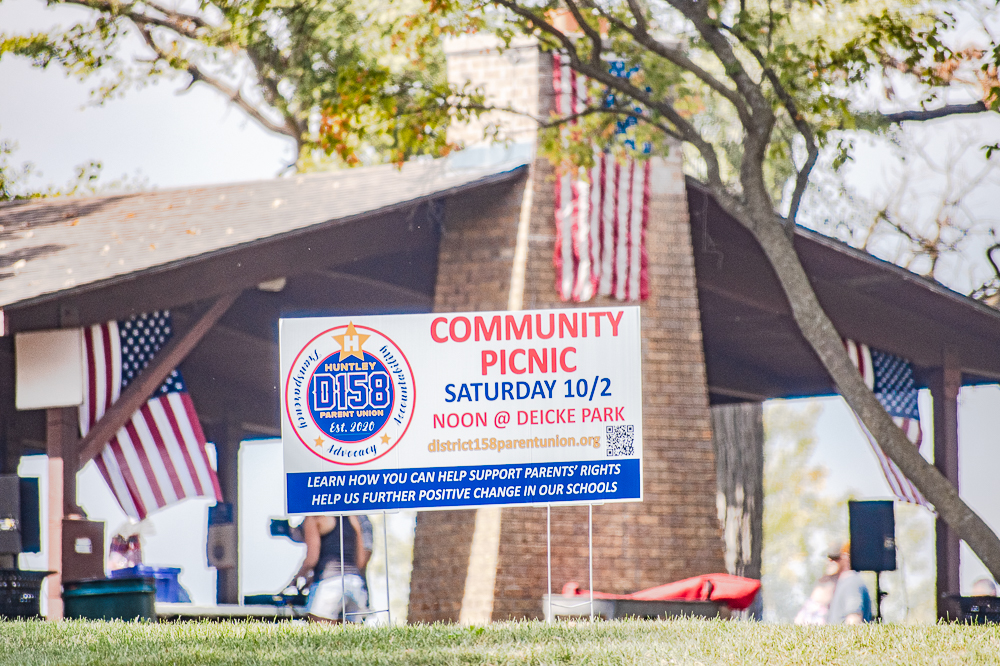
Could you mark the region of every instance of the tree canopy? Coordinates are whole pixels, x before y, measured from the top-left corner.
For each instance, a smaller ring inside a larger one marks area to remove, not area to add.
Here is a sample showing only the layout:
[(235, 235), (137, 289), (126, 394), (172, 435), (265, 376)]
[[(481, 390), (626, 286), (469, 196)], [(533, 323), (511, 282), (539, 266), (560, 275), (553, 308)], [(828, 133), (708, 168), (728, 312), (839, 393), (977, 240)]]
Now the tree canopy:
[[(97, 81), (93, 94), (98, 103), (164, 78), (179, 77), (189, 86), (202, 83), (217, 91), (261, 126), (296, 143), (299, 169), (314, 169), (326, 162), (350, 165), (401, 161), (418, 154), (442, 155), (451, 150), (445, 132), (453, 117), (461, 118), (470, 111), (454, 97), (444, 78), (440, 40), (449, 28), (421, 10), (418, 0), (360, 2), (356, 0), (225, 0), (186, 5), (149, 0), (120, 3), (114, 0), (60, 0), (54, 4), (88, 9), (83, 18), (65, 28), (22, 34), (0, 34), (0, 56), (24, 57), (40, 68), (59, 66), (72, 76)], [(475, 100), (469, 93), (461, 101)]]

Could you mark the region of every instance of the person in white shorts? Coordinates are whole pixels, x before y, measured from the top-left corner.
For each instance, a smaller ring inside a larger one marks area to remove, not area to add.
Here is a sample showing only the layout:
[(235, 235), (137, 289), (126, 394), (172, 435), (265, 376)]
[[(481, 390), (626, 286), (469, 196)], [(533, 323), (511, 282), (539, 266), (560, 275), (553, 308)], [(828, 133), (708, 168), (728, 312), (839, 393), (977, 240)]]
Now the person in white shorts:
[[(350, 516), (341, 518), (330, 516), (308, 516), (302, 526), (304, 541), (307, 547), (306, 556), (295, 578), (313, 576), (313, 581), (309, 593), (307, 612), (310, 620), (328, 622), (341, 622), (345, 611), (347, 621), (363, 623), (368, 609), (368, 596), (364, 573), (371, 552), (372, 533), (369, 522), (366, 517)], [(341, 555), (341, 525), (343, 525), (343, 559)]]

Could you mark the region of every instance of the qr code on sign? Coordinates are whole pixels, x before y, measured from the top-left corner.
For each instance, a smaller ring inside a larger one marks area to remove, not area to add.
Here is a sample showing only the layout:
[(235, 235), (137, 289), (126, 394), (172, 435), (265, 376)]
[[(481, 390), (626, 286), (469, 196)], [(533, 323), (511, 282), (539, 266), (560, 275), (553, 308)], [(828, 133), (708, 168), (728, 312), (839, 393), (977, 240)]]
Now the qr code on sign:
[(634, 455), (634, 426), (630, 425), (624, 426), (606, 426), (607, 448), (606, 453), (607, 457), (621, 457)]

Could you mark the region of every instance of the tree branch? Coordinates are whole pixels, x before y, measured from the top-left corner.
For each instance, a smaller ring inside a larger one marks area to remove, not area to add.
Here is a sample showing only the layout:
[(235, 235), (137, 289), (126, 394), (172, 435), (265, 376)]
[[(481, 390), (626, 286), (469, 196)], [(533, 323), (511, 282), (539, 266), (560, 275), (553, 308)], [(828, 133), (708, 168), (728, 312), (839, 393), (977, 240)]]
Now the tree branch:
[(630, 83), (627, 79), (615, 76), (601, 68), (596, 68), (585, 65), (571, 57), (574, 69), (587, 76), (606, 85), (610, 88), (626, 95), (663, 115), (677, 130), (682, 140), (692, 144), (707, 161), (709, 182), (713, 184), (721, 184), (721, 171), (714, 147), (701, 136), (700, 132), (689, 122), (670, 104), (655, 99), (649, 94)]
[(755, 236), (774, 270), (791, 308), (793, 317), (799, 329), (826, 369), (834, 384), (885, 453), (933, 504), (940, 517), (968, 544), (994, 576), (1000, 575), (1000, 539), (961, 498), (956, 488), (931, 464), (927, 462), (894, 422), (861, 377), (856, 366), (850, 361), (839, 334), (820, 303), (790, 239), (784, 234), (780, 218), (772, 215), (770, 219), (755, 215), (737, 199), (723, 191), (716, 201)]
[(601, 62), (602, 44), (602, 39), (600, 33), (591, 26), (584, 18), (574, 0), (564, 0), (578, 25), (590, 40), (592, 44), (591, 54), (589, 60), (592, 65), (597, 65)]
[(740, 180), (744, 196), (760, 216), (766, 211), (773, 213), (774, 205), (764, 181), (763, 165), (766, 159), (766, 150), (771, 138), (775, 117), (770, 101), (766, 98), (758, 83), (754, 82), (735, 52), (732, 45), (723, 32), (721, 21), (707, 16), (707, 2), (693, 3), (686, 0), (666, 0), (692, 22), (695, 28), (720, 62), (751, 110), (748, 119), (741, 118), (745, 134), (743, 156), (740, 167)]
[(976, 102), (975, 103), (960, 105), (948, 105), (936, 109), (913, 111), (908, 111), (886, 114), (882, 114), (883, 118), (891, 123), (900, 123), (910, 121), (927, 121), (955, 115), (974, 114), (989, 111), (989, 109), (984, 102)]
[(197, 39), (198, 35), (196, 28), (211, 27), (203, 21), (182, 12), (173, 12), (151, 4), (149, 6), (161, 13), (162, 17), (152, 16), (144, 12), (134, 10), (132, 5), (125, 7), (118, 6), (105, 0), (62, 0), (67, 4), (80, 6), (98, 12), (126, 18), (135, 24), (149, 25), (166, 29), (188, 39)]
[[(736, 55), (730, 43), (719, 29), (722, 25), (720, 21), (708, 18), (704, 12), (708, 3), (691, 3), (684, 0), (668, 0), (668, 2), (688, 18), (719, 60), (725, 69), (726, 73), (736, 86), (739, 92), (749, 105), (756, 119), (769, 129), (769, 118), (773, 118), (769, 103), (761, 91), (759, 85), (752, 80), (743, 64)], [(753, 128), (747, 127), (748, 132)]]
[(571, 54), (575, 61), (579, 63), (579, 57), (573, 42), (570, 38), (557, 29), (549, 22), (543, 19), (531, 11), (521, 7), (513, 0), (495, 0), (495, 4), (499, 5), (508, 9), (540, 30), (546, 33), (560, 43), (567, 52)]
[[(185, 60), (185, 69), (192, 78), (189, 87), (198, 81), (204, 82), (225, 96), (265, 128), (270, 131), (290, 137), (298, 143), (301, 139), (287, 127), (273, 122), (245, 98), (238, 88), (230, 87), (217, 78), (205, 73), (195, 63)], [(136, 22), (137, 29), (147, 44), (159, 58), (169, 63), (171, 58), (155, 41), (147, 25)]]
[(742, 121), (750, 122), (750, 113), (744, 100), (740, 97), (738, 92), (729, 88), (706, 70), (695, 63), (677, 49), (672, 48), (656, 39), (647, 32), (645, 17), (635, 12), (641, 9), (635, 0), (629, 0), (630, 8), (638, 23), (634, 29), (607, 12), (604, 8), (592, 0), (585, 0), (587, 6), (598, 11), (605, 19), (630, 35), (642, 46), (695, 76), (710, 88), (732, 104)]
[[(106, 14), (122, 16), (132, 22), (145, 42), (153, 51), (158, 59), (175, 66), (179, 59), (171, 56), (153, 38), (150, 28), (154, 27), (169, 31), (182, 38), (197, 41), (202, 35), (198, 33), (213, 27), (201, 17), (177, 10), (166, 8), (156, 3), (147, 1), (142, 3), (162, 16), (157, 16), (135, 9), (136, 5), (118, 6), (107, 0), (63, 0), (68, 4), (73, 4)], [(303, 142), (303, 127), (289, 110), (284, 108), (278, 108), (285, 121), (282, 126), (266, 117), (263, 112), (243, 96), (238, 87), (229, 86), (219, 78), (207, 73), (198, 65), (188, 59), (183, 59), (183, 69), (192, 77), (187, 88), (200, 81), (215, 89), (240, 108), (267, 130), (292, 138), (300, 150)], [(282, 107), (281, 99), (273, 82), (263, 75), (259, 61), (246, 49), (257, 73), (258, 81), (264, 91), (278, 97), (268, 103), (274, 107)]]
[(636, 119), (658, 129), (665, 134), (679, 141), (684, 141), (683, 137), (676, 129), (662, 123), (658, 123), (648, 116), (631, 110), (616, 107), (610, 108), (603, 107), (589, 107), (580, 112), (557, 118), (553, 120), (543, 121), (539, 120), (539, 126), (545, 129), (555, 128), (583, 117), (599, 114), (615, 116), (623, 116)]
[(143, 0), (144, 4), (152, 8), (167, 17), (172, 17), (180, 21), (189, 22), (197, 28), (206, 29), (210, 29), (213, 27), (206, 20), (199, 16), (181, 11), (177, 9), (168, 9), (156, 3), (149, 0)]
[(669, 122), (675, 126), (683, 141), (690, 143), (700, 152), (707, 163), (709, 183), (721, 185), (721, 169), (713, 146), (703, 138), (696, 128), (668, 103), (664, 103), (654, 99), (645, 91), (633, 85), (626, 79), (612, 75), (601, 66), (588, 65), (582, 62), (572, 40), (566, 35), (532, 11), (517, 4), (516, 0), (494, 0), (494, 4), (504, 7), (564, 45), (570, 59), (572, 68), (584, 75), (632, 98), (663, 115)]
[(679, 133), (677, 129), (663, 123), (657, 122), (648, 116), (627, 108), (598, 106), (590, 106), (578, 112), (555, 118), (545, 119), (527, 112), (510, 107), (501, 107), (484, 104), (459, 104), (455, 108), (485, 112), (507, 113), (528, 118), (536, 122), (540, 128), (545, 129), (555, 128), (581, 118), (599, 114), (630, 117), (658, 129), (665, 134), (678, 141), (685, 141), (684, 137)]
[(1000, 278), (1000, 267), (998, 267), (997, 263), (992, 256), (995, 250), (1000, 249), (1000, 244), (994, 244), (985, 251), (988, 260), (994, 270), (996, 277)]
[(271, 77), (266, 75), (261, 58), (249, 47), (246, 51), (248, 57), (253, 65), (259, 82), (265, 94), (265, 99), (271, 105), (279, 108), (285, 121), (286, 135), (295, 137), (297, 144), (297, 152), (301, 151), (303, 143), (302, 137), (305, 132), (305, 128), (287, 104), (279, 92), (277, 82)]
[(642, 6), (640, 5), (639, 0), (627, 0), (629, 10), (636, 22), (636, 29), (641, 33), (648, 33), (648, 23)]
[(818, 160), (819, 152), (812, 128), (802, 115), (793, 97), (783, 85), (773, 68), (769, 66), (763, 54), (743, 35), (742, 31), (723, 26), (741, 42), (757, 61), (767, 79), (784, 106), (795, 127), (806, 143), (807, 151), (807, 159), (796, 175), (796, 182), (790, 202), (789, 211), (785, 224), (786, 233), (790, 237), (793, 232), (798, 210), (805, 192), (811, 172)]

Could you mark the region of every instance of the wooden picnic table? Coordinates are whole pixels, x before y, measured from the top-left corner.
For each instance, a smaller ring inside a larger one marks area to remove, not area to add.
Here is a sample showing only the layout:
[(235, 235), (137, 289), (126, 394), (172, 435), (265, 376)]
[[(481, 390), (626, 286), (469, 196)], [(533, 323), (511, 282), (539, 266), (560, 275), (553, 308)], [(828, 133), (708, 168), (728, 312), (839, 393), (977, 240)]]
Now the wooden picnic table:
[(266, 621), (290, 620), (304, 618), (306, 614), (305, 608), (296, 606), (250, 605), (221, 604), (217, 605), (200, 605), (188, 603), (179, 603), (157, 602), (154, 607), (158, 619), (163, 621), (206, 620), (255, 619)]
[[(594, 616), (609, 620), (631, 617), (636, 617), (645, 619), (679, 617), (729, 618), (730, 609), (724, 604), (712, 601), (610, 599), (594, 598), (593, 602), (594, 606)], [(588, 595), (567, 595), (557, 594), (551, 595), (551, 617), (549, 613), (549, 595), (545, 594), (541, 599), (546, 621), (556, 618), (579, 617), (589, 617), (591, 613)]]

